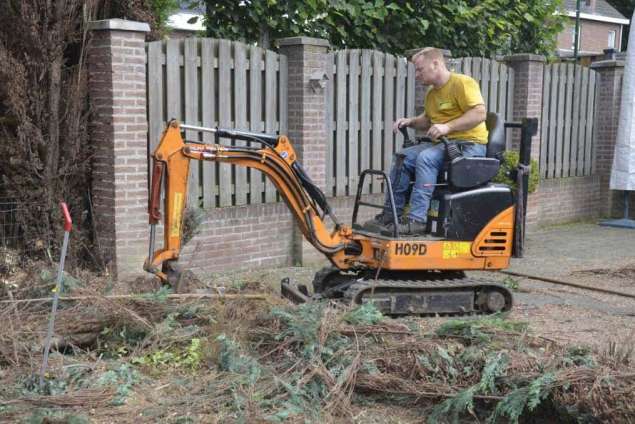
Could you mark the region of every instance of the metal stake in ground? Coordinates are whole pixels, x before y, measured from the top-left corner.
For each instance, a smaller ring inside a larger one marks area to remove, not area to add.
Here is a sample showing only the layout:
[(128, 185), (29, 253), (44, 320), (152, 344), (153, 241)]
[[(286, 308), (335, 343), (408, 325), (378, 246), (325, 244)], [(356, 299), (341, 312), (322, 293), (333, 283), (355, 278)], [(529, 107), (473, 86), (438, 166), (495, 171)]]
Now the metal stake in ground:
[(63, 274), (65, 258), (68, 246), (70, 233), (72, 228), (72, 222), (66, 203), (62, 202), (60, 204), (64, 219), (64, 238), (61, 252), (56, 285), (54, 291), (52, 309), (48, 325), (48, 329), (44, 347), (44, 353), (42, 366), (40, 372), (40, 376), (39, 380), (40, 388), (44, 388), (44, 378), (47, 367), (51, 341), (54, 328), (55, 317), (57, 309), (60, 294), (62, 287)]

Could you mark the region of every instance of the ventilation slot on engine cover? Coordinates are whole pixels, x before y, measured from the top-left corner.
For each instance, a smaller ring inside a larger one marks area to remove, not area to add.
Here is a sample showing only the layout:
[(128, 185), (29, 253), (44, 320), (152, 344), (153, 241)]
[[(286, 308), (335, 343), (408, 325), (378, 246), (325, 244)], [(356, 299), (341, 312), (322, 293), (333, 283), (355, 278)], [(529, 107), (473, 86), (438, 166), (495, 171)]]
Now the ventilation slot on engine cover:
[(489, 252), (497, 251), (501, 252), (506, 249), (506, 245), (508, 238), (508, 231), (491, 231), (479, 246), (478, 249), (479, 251), (484, 252), (488, 251)]

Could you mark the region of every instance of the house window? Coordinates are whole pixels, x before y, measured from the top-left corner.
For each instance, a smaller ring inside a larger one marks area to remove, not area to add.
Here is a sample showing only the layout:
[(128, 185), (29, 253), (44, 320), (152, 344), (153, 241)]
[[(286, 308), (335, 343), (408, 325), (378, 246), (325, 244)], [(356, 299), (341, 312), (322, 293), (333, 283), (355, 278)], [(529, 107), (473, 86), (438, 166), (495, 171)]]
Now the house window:
[(608, 33), (608, 48), (615, 48), (616, 40), (616, 31), (614, 30), (610, 30)]

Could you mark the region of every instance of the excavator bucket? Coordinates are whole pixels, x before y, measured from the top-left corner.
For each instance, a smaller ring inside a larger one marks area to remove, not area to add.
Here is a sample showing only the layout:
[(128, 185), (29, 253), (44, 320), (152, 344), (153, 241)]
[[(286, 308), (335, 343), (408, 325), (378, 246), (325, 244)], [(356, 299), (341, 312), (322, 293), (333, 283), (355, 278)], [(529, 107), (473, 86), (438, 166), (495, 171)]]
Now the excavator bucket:
[(281, 295), (296, 304), (305, 303), (309, 302), (311, 299), (307, 287), (304, 285), (296, 285), (292, 284), (289, 278), (285, 278), (281, 280)]

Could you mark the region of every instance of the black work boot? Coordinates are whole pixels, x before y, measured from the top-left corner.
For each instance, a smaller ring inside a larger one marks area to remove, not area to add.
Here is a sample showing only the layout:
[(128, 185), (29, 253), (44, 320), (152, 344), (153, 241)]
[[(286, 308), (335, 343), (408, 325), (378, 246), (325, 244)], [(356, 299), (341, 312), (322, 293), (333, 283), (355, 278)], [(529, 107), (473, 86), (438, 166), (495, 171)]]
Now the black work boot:
[[(408, 218), (398, 221), (398, 234), (403, 236), (418, 237), (426, 235), (426, 223)], [(394, 235), (394, 228), (391, 222), (381, 233), (381, 234), (390, 236)]]
[(379, 233), (386, 229), (386, 226), (390, 223), (391, 219), (388, 215), (383, 213), (378, 214), (372, 219), (367, 221), (362, 225), (362, 229), (369, 232)]

